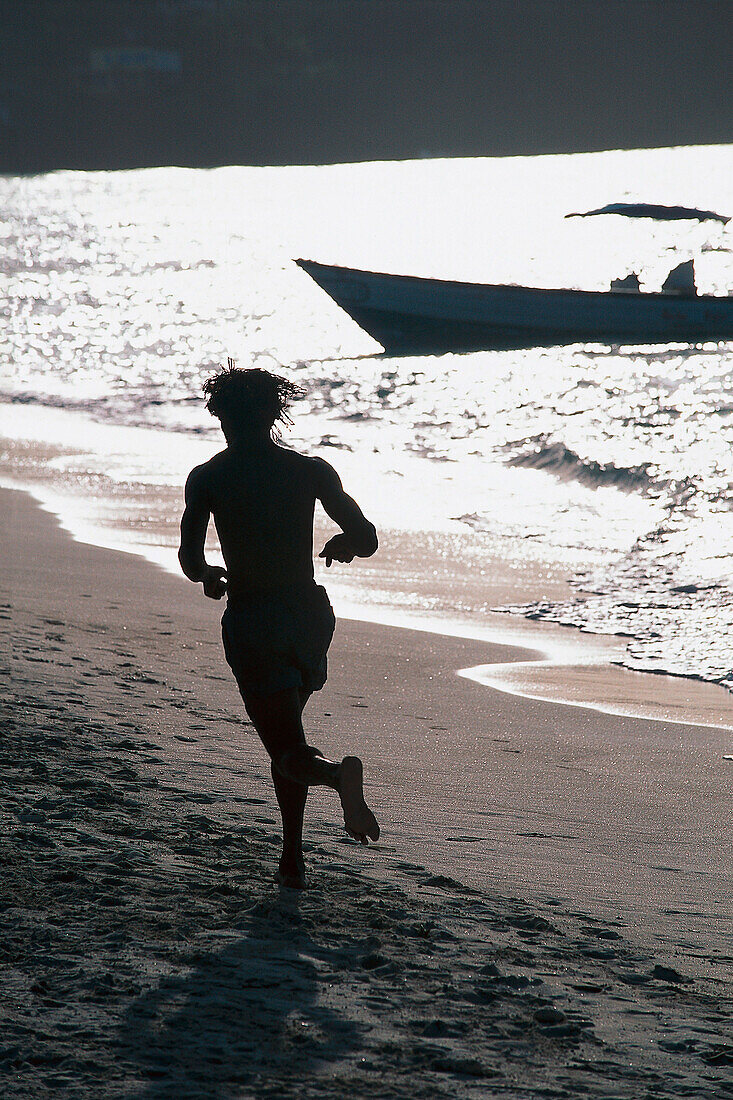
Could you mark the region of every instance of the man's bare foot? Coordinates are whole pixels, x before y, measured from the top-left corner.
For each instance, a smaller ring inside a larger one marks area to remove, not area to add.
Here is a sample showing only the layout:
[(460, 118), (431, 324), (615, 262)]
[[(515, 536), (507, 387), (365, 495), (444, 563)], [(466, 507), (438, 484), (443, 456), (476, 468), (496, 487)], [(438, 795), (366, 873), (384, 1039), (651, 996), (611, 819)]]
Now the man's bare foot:
[(304, 864), (302, 860), (283, 858), (281, 858), (279, 866), (275, 876), (275, 881), (282, 887), (292, 889), (305, 889), (307, 885), (306, 880)]
[(353, 838), (358, 840), (364, 845), (368, 844), (368, 839), (375, 841), (379, 838), (380, 830), (374, 815), (365, 802), (363, 791), (363, 768), (361, 760), (357, 757), (344, 757), (339, 768), (339, 785), (338, 789), (344, 815), (344, 822), (346, 830)]

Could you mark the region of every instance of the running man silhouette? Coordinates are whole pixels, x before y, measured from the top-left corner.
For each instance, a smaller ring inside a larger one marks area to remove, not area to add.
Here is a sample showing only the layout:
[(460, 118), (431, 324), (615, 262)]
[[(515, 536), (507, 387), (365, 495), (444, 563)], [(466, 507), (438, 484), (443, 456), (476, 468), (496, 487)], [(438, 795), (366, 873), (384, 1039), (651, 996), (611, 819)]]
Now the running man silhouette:
[[(276, 880), (285, 887), (302, 888), (306, 885), (302, 843), (303, 818), (309, 785), (327, 785), (339, 794), (347, 833), (364, 844), (379, 838), (379, 827), (363, 796), (361, 759), (352, 755), (335, 764), (306, 743), (301, 712), (312, 692), (322, 689), (327, 675), (327, 654), (336, 622), (325, 589), (315, 583), (313, 565), (313, 520), (316, 499), (341, 529), (320, 551), (327, 565), (373, 555), (379, 545), (374, 527), (343, 489), (337, 473), (326, 461), (300, 454), (280, 444), (278, 423), (291, 423), (287, 406), (304, 391), (286, 380), (261, 369), (239, 369), (230, 358), (227, 367), (204, 383), (208, 411), (219, 419), (227, 447), (191, 472), (186, 483), (179, 561), (189, 580), (202, 583), (207, 598), (228, 598), (221, 624), (225, 653), (237, 681), (248, 714), (271, 759), (271, 771), (283, 825), (283, 849)], [(227, 569), (207, 564), (204, 549), (209, 519), (213, 516)]]

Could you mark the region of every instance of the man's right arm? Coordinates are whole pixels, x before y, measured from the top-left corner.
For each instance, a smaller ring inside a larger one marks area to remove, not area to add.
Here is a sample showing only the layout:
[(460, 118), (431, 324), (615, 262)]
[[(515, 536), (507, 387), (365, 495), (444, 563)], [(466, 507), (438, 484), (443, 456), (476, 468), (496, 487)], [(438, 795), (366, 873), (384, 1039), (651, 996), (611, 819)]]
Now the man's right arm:
[(226, 571), (219, 567), (210, 565), (206, 562), (204, 550), (205, 541), (211, 510), (209, 500), (208, 479), (206, 466), (200, 466), (193, 469), (187, 480), (185, 490), (185, 508), (181, 521), (181, 537), (178, 557), (183, 572), (192, 582), (203, 582), (204, 592), (209, 598), (219, 599), (226, 593)]

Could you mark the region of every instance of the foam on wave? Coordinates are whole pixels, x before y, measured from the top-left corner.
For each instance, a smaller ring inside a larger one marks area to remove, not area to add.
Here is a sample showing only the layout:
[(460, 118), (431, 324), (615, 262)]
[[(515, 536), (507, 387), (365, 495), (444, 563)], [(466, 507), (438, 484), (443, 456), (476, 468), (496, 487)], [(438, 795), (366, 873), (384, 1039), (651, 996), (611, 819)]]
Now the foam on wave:
[(650, 473), (648, 464), (628, 467), (617, 466), (612, 463), (601, 463), (593, 459), (583, 458), (560, 441), (550, 442), (543, 437), (531, 448), (511, 456), (507, 461), (508, 466), (542, 470), (562, 480), (573, 480), (590, 488), (613, 487), (626, 492), (646, 492), (657, 485)]

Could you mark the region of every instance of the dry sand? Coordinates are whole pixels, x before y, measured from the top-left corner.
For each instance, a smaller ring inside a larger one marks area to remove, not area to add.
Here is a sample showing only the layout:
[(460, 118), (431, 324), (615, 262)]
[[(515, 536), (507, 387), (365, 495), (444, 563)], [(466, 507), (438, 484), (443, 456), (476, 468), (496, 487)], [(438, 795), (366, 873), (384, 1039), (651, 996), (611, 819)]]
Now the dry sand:
[(729, 731), (615, 717), (585, 709), (518, 698), (456, 675), (456, 670), (524, 657), (509, 647), (361, 623), (339, 623), (328, 688), (314, 700), (307, 725), (314, 743), (328, 753), (359, 751), (366, 761), (372, 799), (383, 825), (383, 842), (366, 851), (344, 837), (330, 792), (313, 792), (309, 805), (311, 889), (300, 895), (273, 885), (279, 833), (265, 756), (247, 727), (217, 639), (220, 607), (202, 599), (197, 589), (133, 557), (75, 543), (24, 494), (2, 491), (2, 759), (6, 793), (2, 837), (2, 1096), (12, 1098), (373, 1096), (382, 1097), (733, 1097), (729, 795)]

